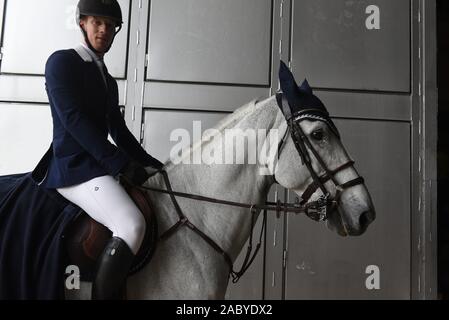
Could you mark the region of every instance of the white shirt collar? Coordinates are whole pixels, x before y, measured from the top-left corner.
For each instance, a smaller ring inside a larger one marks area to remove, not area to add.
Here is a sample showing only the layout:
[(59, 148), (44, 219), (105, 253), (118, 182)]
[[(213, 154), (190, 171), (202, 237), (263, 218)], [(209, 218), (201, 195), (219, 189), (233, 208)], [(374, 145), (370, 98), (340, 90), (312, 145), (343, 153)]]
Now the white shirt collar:
[(81, 42), (75, 49), (80, 56), (85, 62), (102, 61), (103, 59), (97, 56), (86, 44)]

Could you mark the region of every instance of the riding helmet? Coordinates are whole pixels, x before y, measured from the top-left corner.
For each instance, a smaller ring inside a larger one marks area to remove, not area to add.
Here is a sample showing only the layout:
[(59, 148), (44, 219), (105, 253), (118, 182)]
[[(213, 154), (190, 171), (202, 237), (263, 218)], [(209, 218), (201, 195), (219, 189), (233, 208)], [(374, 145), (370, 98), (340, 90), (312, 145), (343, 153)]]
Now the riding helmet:
[(121, 9), (119, 4), (117, 0), (81, 0), (78, 2), (77, 9), (76, 18), (78, 25), (82, 16), (97, 16), (111, 18), (117, 22), (117, 26), (121, 26), (123, 22)]

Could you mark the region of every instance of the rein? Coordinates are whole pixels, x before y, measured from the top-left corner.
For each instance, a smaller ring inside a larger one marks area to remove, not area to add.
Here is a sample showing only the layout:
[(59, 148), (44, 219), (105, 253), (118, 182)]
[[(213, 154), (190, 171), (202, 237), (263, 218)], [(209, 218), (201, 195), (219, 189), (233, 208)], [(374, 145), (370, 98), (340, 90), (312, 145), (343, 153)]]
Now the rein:
[[(173, 191), (166, 170), (160, 170), (155, 173), (162, 173), (167, 190), (144, 186), (133, 186), (144, 191), (152, 191), (169, 195), (174, 206), (179, 219), (176, 223), (162, 234), (158, 239), (163, 240), (167, 239), (183, 226), (187, 227), (196, 233), (212, 247), (216, 251), (223, 256), (230, 269), (230, 275), (233, 283), (236, 283), (243, 275), (253, 262), (261, 246), (263, 232), (266, 226), (266, 221), (267, 211), (275, 211), (278, 216), (281, 212), (286, 213), (292, 212), (296, 214), (303, 213), (313, 218), (316, 210), (315, 206), (320, 205), (319, 201), (311, 202), (303, 206), (298, 204), (282, 203), (278, 200), (277, 202), (266, 202), (266, 205), (250, 204), (230, 201), (207, 197), (199, 195)], [(251, 214), (251, 226), (250, 237), (245, 258), (243, 263), (239, 271), (235, 271), (232, 260), (228, 254), (213, 240), (189, 221), (182, 211), (175, 197), (187, 198), (200, 201), (226, 205), (243, 208), (247, 208)], [(256, 246), (253, 253), (253, 235), (256, 217), (264, 209), (263, 222), (259, 237), (259, 241)]]

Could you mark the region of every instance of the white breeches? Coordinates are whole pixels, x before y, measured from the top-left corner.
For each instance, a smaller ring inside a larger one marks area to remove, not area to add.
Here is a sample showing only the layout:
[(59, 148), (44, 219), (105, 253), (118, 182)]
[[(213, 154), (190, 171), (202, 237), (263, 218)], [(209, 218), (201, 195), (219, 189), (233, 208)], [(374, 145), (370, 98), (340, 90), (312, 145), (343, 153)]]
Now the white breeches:
[(75, 204), (85, 211), (88, 215), (98, 222), (102, 224), (112, 231), (114, 237), (118, 237), (125, 241), (135, 255), (141, 246), (145, 234), (146, 224), (143, 215), (118, 181), (111, 176), (106, 175), (99, 177), (77, 185), (57, 189), (58, 192), (68, 200)]

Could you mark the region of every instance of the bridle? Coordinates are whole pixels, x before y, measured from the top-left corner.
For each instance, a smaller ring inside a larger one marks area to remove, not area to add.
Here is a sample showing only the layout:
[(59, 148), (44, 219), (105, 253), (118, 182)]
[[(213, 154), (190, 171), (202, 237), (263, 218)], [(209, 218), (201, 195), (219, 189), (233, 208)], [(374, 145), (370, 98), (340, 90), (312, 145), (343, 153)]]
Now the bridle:
[[(351, 160), (335, 169), (329, 170), (299, 125), (300, 120), (312, 117), (297, 114), (287, 117), (284, 110), (287, 120), (287, 129), (278, 147), (278, 158), (284, 146), (290, 131), (295, 146), (303, 162), (308, 168), (313, 180), (302, 194), (300, 203), (282, 203), (278, 200), (274, 202), (267, 202), (263, 205), (235, 202), (175, 191), (171, 187), (167, 172), (162, 169), (152, 174), (161, 173), (167, 189), (162, 189), (144, 186), (133, 186), (139, 189), (152, 191), (169, 195), (179, 218), (177, 222), (160, 236), (158, 240), (166, 240), (184, 225), (196, 233), (224, 258), (229, 267), (233, 283), (237, 282), (253, 262), (261, 246), (263, 232), (266, 226), (266, 211), (275, 211), (278, 216), (282, 213), (304, 213), (313, 220), (320, 222), (328, 219), (328, 212), (337, 209), (342, 191), (365, 182), (361, 176), (342, 184), (338, 183), (335, 177), (337, 173), (352, 166), (355, 162)], [(175, 197), (189, 198), (194, 200), (226, 205), (248, 209), (251, 214), (251, 224), (250, 237), (245, 258), (240, 271), (234, 271), (232, 259), (216, 242), (190, 222), (181, 209)], [(257, 215), (264, 209), (263, 221), (258, 242), (253, 252), (253, 233)], [(325, 172), (320, 177), (313, 168), (311, 158), (307, 150), (311, 151)], [(331, 179), (336, 187), (336, 194), (331, 196), (324, 184)], [(286, 101), (280, 93), (275, 96), (280, 107), (285, 108)], [(319, 188), (322, 192), (322, 196), (318, 200), (309, 202), (310, 198)], [(315, 117), (317, 119), (327, 122), (325, 118)], [(335, 128), (335, 133), (339, 136)]]
[[(307, 215), (312, 219), (316, 221), (323, 221), (328, 219), (328, 212), (331, 212), (337, 208), (343, 191), (354, 186), (365, 183), (363, 177), (359, 176), (356, 178), (341, 184), (336, 180), (335, 176), (337, 173), (353, 166), (355, 162), (351, 160), (332, 170), (329, 169), (308, 138), (303, 131), (300, 125), (301, 120), (308, 119), (325, 121), (339, 139), (340, 136), (335, 126), (328, 120), (328, 116), (324, 114), (320, 114), (315, 110), (304, 110), (298, 113), (292, 115), (287, 100), (283, 97), (282, 93), (277, 93), (276, 98), (278, 105), (282, 110), (287, 120), (287, 128), (278, 149), (278, 157), (279, 157), (290, 131), (292, 140), (301, 158), (303, 164), (305, 164), (312, 178), (312, 181), (305, 190), (301, 196), (300, 206), (307, 204), (311, 196), (320, 188), (322, 194), (316, 202), (311, 203), (311, 207), (317, 211), (309, 210)], [(320, 177), (314, 170), (308, 150), (310, 150), (324, 171)], [(336, 192), (333, 197), (324, 184), (331, 179), (335, 186)]]

